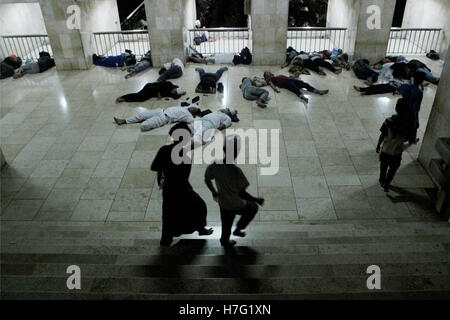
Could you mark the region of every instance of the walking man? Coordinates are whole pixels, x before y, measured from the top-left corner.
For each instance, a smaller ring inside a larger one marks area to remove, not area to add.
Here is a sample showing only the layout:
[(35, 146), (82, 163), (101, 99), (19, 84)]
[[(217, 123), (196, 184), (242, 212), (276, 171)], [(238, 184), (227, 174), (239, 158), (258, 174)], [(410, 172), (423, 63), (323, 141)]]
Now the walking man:
[[(226, 139), (224, 150), (225, 155), (222, 163), (215, 163), (208, 166), (205, 173), (205, 182), (212, 194), (214, 199), (219, 202), (222, 224), (221, 245), (225, 247), (233, 247), (237, 242), (230, 239), (234, 219), (237, 214), (241, 216), (232, 235), (240, 237), (245, 237), (246, 233), (243, 231), (253, 219), (258, 211), (258, 206), (264, 205), (264, 199), (251, 196), (246, 190), (249, 186), (249, 182), (240, 168), (235, 165), (234, 161), (239, 152), (239, 143), (238, 136), (231, 136)], [(211, 181), (215, 180), (217, 191)]]

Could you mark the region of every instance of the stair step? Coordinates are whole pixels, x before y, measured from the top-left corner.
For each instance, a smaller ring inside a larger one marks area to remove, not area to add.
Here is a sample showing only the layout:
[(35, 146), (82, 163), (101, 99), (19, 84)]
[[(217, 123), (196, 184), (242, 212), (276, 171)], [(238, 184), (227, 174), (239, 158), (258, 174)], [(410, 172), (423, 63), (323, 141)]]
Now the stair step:
[[(299, 240), (294, 239), (276, 239), (276, 246), (304, 245), (323, 244), (331, 244), (376, 243), (399, 242), (427, 242), (450, 243), (450, 234), (446, 235), (409, 235), (403, 236), (399, 235), (395, 236), (363, 236), (359, 237), (349, 236), (317, 238), (306, 237)], [(125, 247), (144, 246), (159, 246), (160, 239), (63, 239), (39, 239), (41, 240), (32, 239), (16, 238), (2, 241), (2, 246), (5, 247), (9, 245), (28, 247), (38, 244), (41, 246), (121, 246)], [(242, 238), (238, 239), (238, 246), (273, 246), (275, 242), (271, 239), (253, 239)], [(180, 246), (187, 242), (191, 241), (204, 242), (201, 238), (194, 240), (175, 238), (172, 247)], [(220, 242), (209, 238), (204, 238), (205, 242), (205, 246), (210, 247), (220, 246)]]
[(33, 292), (28, 292), (18, 291), (12, 292), (2, 291), (1, 294), (2, 299), (11, 300), (67, 300), (71, 299), (78, 300), (167, 300), (221, 300), (225, 301), (230, 300), (264, 301), (273, 300), (334, 300), (379, 300), (383, 299), (390, 300), (446, 300), (450, 299), (450, 291), (415, 291), (411, 290), (406, 292), (385, 292), (375, 291), (355, 293), (319, 293), (297, 294), (231, 294), (161, 294), (107, 293), (93, 293), (61, 292), (43, 292), (39, 291)]
[(270, 254), (264, 255), (260, 254), (212, 255), (139, 255), (71, 254), (18, 254), (2, 253), (0, 257), (3, 264), (34, 264), (57, 263), (70, 265), (89, 264), (144, 265), (142, 266), (155, 265), (192, 265), (219, 266), (224, 264), (241, 265), (309, 265), (332, 264), (362, 264), (393, 263), (405, 263), (450, 262), (450, 256), (447, 251), (429, 252), (409, 252), (362, 254), (314, 254), (310, 255), (306, 254)]
[[(204, 266), (200, 265), (164, 266), (157, 265), (141, 266), (127, 266), (107, 264), (96, 265), (88, 264), (79, 264), (82, 276), (95, 277), (117, 277), (174, 278), (232, 278), (239, 278), (245, 275), (255, 278), (288, 278), (342, 276), (365, 276), (368, 264), (339, 264), (333, 265), (329, 264), (319, 265), (244, 265), (237, 268), (231, 268), (227, 266)], [(450, 262), (445, 263), (402, 263), (378, 264), (383, 275), (389, 275), (446, 275), (450, 275)], [(2, 276), (23, 275), (21, 276), (58, 276), (65, 275), (67, 266), (63, 264), (1, 264)]]
[[(338, 244), (294, 245), (285, 246), (277, 245), (273, 243), (269, 246), (252, 246), (251, 249), (246, 247), (240, 246), (236, 249), (236, 253), (245, 255), (254, 253), (257, 254), (348, 254), (353, 253), (364, 254), (388, 252), (429, 252), (448, 251), (443, 244), (431, 242), (397, 242), (377, 243), (360, 243)], [(42, 253), (51, 254), (112, 254), (116, 255), (123, 254), (150, 254), (173, 255), (187, 254), (202, 255), (219, 255), (223, 253), (224, 249), (218, 246), (213, 246), (203, 247), (203, 244), (207, 241), (195, 240), (190, 245), (161, 248), (158, 246), (69, 246), (37, 245), (26, 246), (16, 245), (2, 245), (2, 253), (23, 253), (27, 254), (34, 253), (38, 254)]]
[[(167, 278), (104, 278), (82, 277), (80, 293), (86, 292), (131, 293), (161, 293), (196, 294), (200, 291), (204, 294), (239, 294), (243, 293), (252, 294), (264, 293), (287, 294), (334, 293), (365, 293), (369, 291), (366, 286), (367, 276), (340, 277), (339, 276), (326, 277), (294, 278), (286, 279), (244, 278), (246, 277), (225, 279), (217, 278), (193, 279)], [(408, 276), (392, 276), (386, 275), (382, 277), (381, 291), (450, 291), (450, 277), (446, 275)], [(66, 285), (67, 277), (2, 276), (2, 290), (11, 292), (18, 291), (64, 292), (68, 290)]]

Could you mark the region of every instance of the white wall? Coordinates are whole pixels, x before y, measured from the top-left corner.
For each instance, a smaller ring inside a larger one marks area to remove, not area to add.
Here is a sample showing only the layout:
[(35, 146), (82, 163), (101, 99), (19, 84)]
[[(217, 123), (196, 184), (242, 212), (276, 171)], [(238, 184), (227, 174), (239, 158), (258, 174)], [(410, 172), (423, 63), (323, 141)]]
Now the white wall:
[(41, 9), (39, 3), (16, 3), (12, 4), (0, 4), (0, 35), (17, 35), (40, 34), (45, 34), (47, 33), (44, 22)]
[(447, 53), (447, 49), (450, 43), (450, 0), (407, 0), (402, 26), (405, 28), (441, 28), (444, 30), (441, 34), (441, 45), (438, 51), (440, 51), (441, 59), (445, 58)]
[(120, 21), (118, 9), (116, 0), (91, 0), (87, 1), (81, 2), (81, 8), (82, 14), (87, 15), (85, 21), (86, 26), (81, 26), (83, 30), (88, 30), (91, 32), (118, 31), (120, 31)]

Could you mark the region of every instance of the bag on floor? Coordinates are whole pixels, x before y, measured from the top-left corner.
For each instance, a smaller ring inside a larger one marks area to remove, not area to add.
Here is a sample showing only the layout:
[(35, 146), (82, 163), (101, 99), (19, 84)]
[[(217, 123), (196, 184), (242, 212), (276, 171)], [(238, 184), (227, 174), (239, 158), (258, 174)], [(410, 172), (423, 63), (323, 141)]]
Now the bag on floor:
[(248, 47), (246, 47), (242, 49), (239, 55), (242, 61), (241, 63), (244, 64), (251, 64), (252, 60), (252, 55)]
[(439, 60), (440, 58), (439, 54), (436, 51), (432, 50), (430, 52), (425, 55), (432, 60)]

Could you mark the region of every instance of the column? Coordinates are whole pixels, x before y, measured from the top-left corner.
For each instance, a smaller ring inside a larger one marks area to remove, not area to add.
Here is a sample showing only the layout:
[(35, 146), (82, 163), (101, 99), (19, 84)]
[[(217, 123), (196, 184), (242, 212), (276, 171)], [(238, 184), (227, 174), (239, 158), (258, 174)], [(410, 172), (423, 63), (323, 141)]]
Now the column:
[(54, 56), (56, 67), (59, 70), (71, 70), (88, 69), (90, 65), (90, 59), (89, 55), (92, 50), (85, 50), (85, 46), (90, 42), (86, 39), (86, 35), (81, 33), (81, 30), (77, 28), (70, 29), (67, 24), (68, 19), (79, 19), (79, 23), (80, 29), (83, 24), (81, 17), (81, 7), (79, 14), (70, 12), (67, 14), (68, 7), (74, 5), (78, 5), (78, 1), (68, 0), (40, 0), (41, 9), (43, 14), (45, 25)]
[(441, 137), (450, 137), (450, 89), (450, 45), (447, 49), (447, 54), (441, 77), (438, 86), (428, 122), (419, 155), (419, 160), (423, 167), (428, 170), (431, 159), (440, 157), (435, 148), (437, 139)]
[(251, 23), (253, 64), (258, 65), (282, 65), (285, 61), (285, 57), (287, 38), (288, 17), (289, 5), (289, 0), (280, 0), (276, 1), (270, 0), (251, 0)]
[[(359, 0), (359, 13), (357, 25), (354, 53), (353, 57), (355, 60), (361, 58), (368, 59), (372, 64), (380, 60), (385, 57), (389, 39), (390, 29), (392, 25), (393, 16), (396, 2), (391, 0)], [(372, 22), (376, 23), (377, 19), (379, 22), (379, 26), (373, 27)], [(372, 7), (376, 11), (371, 11)]]
[(154, 66), (161, 66), (165, 63), (175, 58), (179, 58), (184, 60), (185, 54), (183, 39), (184, 15), (185, 17), (183, 0), (168, 0), (164, 1), (158, 0), (145, 0), (145, 4), (147, 19), (152, 60)]

